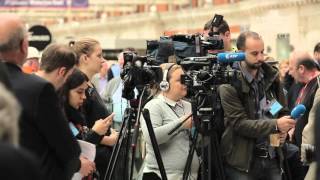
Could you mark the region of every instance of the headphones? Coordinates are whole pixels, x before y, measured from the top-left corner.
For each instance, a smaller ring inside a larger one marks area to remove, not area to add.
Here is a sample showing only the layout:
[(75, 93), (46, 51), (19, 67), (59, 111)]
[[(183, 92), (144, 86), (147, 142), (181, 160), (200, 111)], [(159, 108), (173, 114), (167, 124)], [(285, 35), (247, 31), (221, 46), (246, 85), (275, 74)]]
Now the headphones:
[(170, 87), (168, 80), (168, 74), (170, 70), (175, 64), (174, 63), (172, 64), (167, 64), (166, 67), (163, 72), (163, 79), (160, 83), (159, 85), (161, 90), (164, 91), (168, 91)]

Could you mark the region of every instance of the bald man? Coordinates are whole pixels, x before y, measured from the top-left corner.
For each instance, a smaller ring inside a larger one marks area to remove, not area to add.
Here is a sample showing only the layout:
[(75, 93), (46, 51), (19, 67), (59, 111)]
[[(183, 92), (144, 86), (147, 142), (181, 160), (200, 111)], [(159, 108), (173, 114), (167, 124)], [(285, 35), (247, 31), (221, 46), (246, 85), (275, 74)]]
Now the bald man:
[(21, 68), (27, 56), (28, 48), (28, 43), (27, 34), (24, 24), (20, 18), (14, 15), (1, 15), (0, 28), (0, 57), (5, 63), (8, 69), (12, 89), (23, 108), (22, 114), (20, 118), (20, 145), (32, 152), (40, 161), (40, 171), (43, 176), (42, 179), (51, 180), (65, 180), (70, 179), (73, 174), (80, 169), (80, 172), (84, 175), (88, 175), (94, 168), (94, 164), (83, 158), (79, 159), (80, 153), (80, 148), (76, 140), (73, 136), (59, 106), (58, 98), (53, 85), (49, 82), (35, 75), (31, 75), (23, 73)]
[(304, 59), (312, 59), (311, 55), (308, 52), (304, 51), (295, 51), (291, 53), (289, 59), (289, 74), (297, 81), (298, 81), (297, 79), (299, 78), (297, 72), (298, 72), (296, 67), (298, 62), (299, 62)]
[(301, 146), (301, 137), (302, 131), (304, 127), (308, 121), (308, 115), (313, 103), (315, 93), (318, 88), (318, 77), (320, 74), (319, 68), (317, 62), (306, 52), (294, 52), (291, 56), (289, 64), (289, 74), (293, 77), (295, 81), (303, 85), (298, 91), (297, 98), (295, 98), (294, 105), (301, 104), (305, 104), (307, 111), (303, 116), (297, 120), (296, 126), (294, 131), (294, 135), (293, 139), (296, 145), (299, 147)]
[[(290, 55), (289, 62), (289, 74), (293, 77), (295, 82), (290, 88), (288, 94), (288, 107), (292, 109), (294, 107), (298, 104), (304, 104), (307, 110), (304, 115), (298, 119), (295, 127), (288, 132), (290, 140), (300, 149), (302, 141), (302, 132), (305, 126), (308, 122), (309, 113), (313, 105), (315, 94), (318, 88), (317, 80), (320, 73), (318, 69), (318, 65), (312, 57), (308, 52), (299, 51), (295, 51)], [(295, 179), (303, 179), (308, 170), (308, 166), (302, 166), (300, 158), (300, 150), (288, 160), (292, 175)]]
[(311, 57), (309, 53), (304, 51), (295, 51), (291, 53), (289, 59), (289, 70), (285, 78), (285, 87), (288, 92), (287, 97), (287, 101), (288, 107), (290, 110), (294, 108), (296, 99), (297, 99), (299, 91), (303, 86), (303, 84), (298, 82), (295, 77), (294, 77), (296, 73), (295, 69), (297, 61), (302, 58), (307, 58)]

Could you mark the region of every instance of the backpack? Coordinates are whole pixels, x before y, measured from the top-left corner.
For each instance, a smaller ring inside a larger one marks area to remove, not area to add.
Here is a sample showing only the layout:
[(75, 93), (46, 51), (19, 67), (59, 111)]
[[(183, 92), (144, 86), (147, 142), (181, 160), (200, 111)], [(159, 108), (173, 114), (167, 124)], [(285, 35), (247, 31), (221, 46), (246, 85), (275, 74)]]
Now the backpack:
[[(219, 87), (217, 91), (217, 97), (216, 112), (214, 127), (213, 125), (214, 130), (216, 133), (219, 143), (220, 143), (221, 139), (225, 129), (224, 120), (224, 111), (222, 107), (221, 100), (219, 94)], [(243, 105), (244, 103), (244, 95), (242, 92), (242, 85), (240, 80), (235, 77), (230, 81), (231, 86), (235, 88), (237, 92), (239, 98), (242, 103)]]
[[(219, 92), (216, 93), (218, 94), (217, 97), (218, 101), (217, 105), (217, 109), (219, 109), (216, 113), (216, 119), (214, 128), (216, 131), (219, 141), (220, 142), (222, 136), (225, 129), (224, 120), (224, 112), (221, 103)], [(233, 86), (236, 90), (239, 98), (242, 104), (245, 106), (245, 95), (242, 91), (242, 83), (238, 78), (234, 77), (231, 81), (231, 86)], [(271, 87), (270, 88), (274, 95), (277, 96), (277, 89), (279, 89), (279, 83), (272, 83)], [(274, 97), (278, 99), (280, 98), (278, 97)]]

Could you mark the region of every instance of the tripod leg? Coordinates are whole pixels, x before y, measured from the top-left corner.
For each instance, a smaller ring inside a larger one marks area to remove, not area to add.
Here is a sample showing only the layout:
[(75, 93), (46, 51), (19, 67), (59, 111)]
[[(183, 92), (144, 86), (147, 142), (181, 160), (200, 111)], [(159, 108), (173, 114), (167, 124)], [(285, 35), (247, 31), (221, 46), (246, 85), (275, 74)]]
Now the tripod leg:
[(186, 165), (184, 171), (183, 176), (183, 180), (187, 180), (190, 172), (192, 162), (194, 154), (196, 148), (196, 144), (198, 136), (198, 131), (195, 131), (194, 137), (193, 137), (192, 141), (192, 145), (191, 145), (187, 159)]
[(213, 179), (213, 175), (212, 175), (214, 171), (213, 172), (212, 158), (212, 154), (216, 155), (216, 153), (211, 153), (213, 152), (212, 148), (213, 150), (212, 146), (213, 142), (212, 144), (212, 137), (211, 139), (209, 135), (208, 137), (209, 137), (208, 141), (209, 139), (208, 149), (207, 147), (208, 153), (208, 159), (207, 157), (208, 161), (208, 179)]
[(167, 180), (167, 178), (165, 170), (161, 156), (157, 141), (152, 125), (150, 117), (149, 111), (148, 109), (144, 109), (143, 114), (143, 116), (145, 120), (146, 126), (147, 126), (150, 138), (154, 152), (158, 165), (160, 173), (161, 174), (162, 180)]
[[(123, 144), (123, 142), (127, 135), (127, 127), (130, 120), (130, 116), (125, 116), (120, 130), (119, 135), (117, 142), (113, 148), (113, 150), (111, 156), (110, 161), (108, 164), (107, 170), (105, 174), (104, 180), (110, 180), (112, 177), (113, 172), (118, 159), (118, 156), (120, 151)], [(130, 109), (126, 110), (126, 114), (130, 111), (128, 110)]]
[(124, 168), (125, 178), (123, 179), (128, 180), (130, 179), (131, 180), (129, 176), (129, 175), (131, 172), (129, 174), (129, 169), (130, 159), (131, 159), (131, 163), (133, 164), (133, 158), (130, 158), (129, 159), (130, 149), (131, 133), (131, 123), (133, 122), (129, 122), (132, 120), (130, 119), (129, 119), (127, 131), (127, 138), (125, 140), (126, 145), (125, 152), (125, 160), (129, 163), (124, 163)]
[(135, 124), (132, 140), (131, 144), (132, 154), (131, 152), (132, 156), (132, 161), (130, 171), (130, 180), (132, 180), (134, 169), (134, 163), (136, 162), (134, 162), (136, 150), (137, 144), (139, 133), (139, 128), (140, 124), (138, 119), (137, 119)]
[(216, 176), (218, 179), (219, 180), (225, 180), (225, 174), (222, 160), (221, 156), (221, 152), (220, 152), (218, 140), (216, 132), (213, 132), (211, 136), (212, 137), (210, 141), (212, 141), (211, 143), (213, 155), (212, 157), (213, 157), (212, 161), (214, 162), (215, 172), (216, 172)]
[(201, 167), (201, 179), (204, 180), (208, 179), (208, 158), (205, 157), (208, 157), (208, 152), (207, 148), (208, 150), (208, 145), (206, 145), (206, 142), (208, 142), (208, 137), (204, 136), (203, 136), (202, 140), (201, 153), (202, 160)]

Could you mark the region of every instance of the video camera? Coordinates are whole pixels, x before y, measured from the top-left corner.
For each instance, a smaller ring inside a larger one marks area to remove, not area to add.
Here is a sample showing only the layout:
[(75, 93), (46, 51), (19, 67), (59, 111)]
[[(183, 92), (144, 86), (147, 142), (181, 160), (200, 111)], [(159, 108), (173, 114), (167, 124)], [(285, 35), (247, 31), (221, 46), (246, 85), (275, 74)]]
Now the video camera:
[(162, 75), (161, 77), (162, 72), (159, 65), (163, 63), (167, 63), (170, 56), (174, 56), (178, 64), (180, 64), (186, 71), (186, 75), (182, 77), (182, 81), (187, 85), (189, 90), (209, 89), (210, 86), (224, 83), (228, 83), (233, 75), (233, 70), (228, 65), (234, 61), (244, 60), (244, 54), (240, 53), (225, 53), (211, 54), (207, 52), (220, 51), (224, 49), (223, 41), (220, 37), (217, 29), (223, 21), (223, 16), (219, 15), (215, 15), (211, 23), (211, 29), (208, 37), (204, 37), (199, 34), (191, 35), (177, 35), (160, 37), (160, 40), (151, 40), (147, 41), (147, 56), (139, 56), (135, 53), (129, 52), (124, 52), (124, 68), (121, 77), (124, 82), (123, 98), (132, 99), (134, 96), (133, 90), (136, 86), (139, 91), (139, 87), (149, 84), (160, 83)]
[(191, 99), (193, 110), (193, 115), (197, 129), (200, 133), (205, 134), (210, 133), (213, 129), (218, 130), (213, 126), (217, 126), (215, 120), (221, 118), (219, 114), (222, 111), (219, 97), (217, 92), (220, 84), (232, 84), (237, 78), (239, 70), (233, 69), (233, 62), (242, 61), (245, 59), (245, 54), (241, 52), (233, 53), (217, 53), (222, 52), (224, 45), (217, 28), (222, 24), (223, 16), (219, 15), (215, 15), (211, 23), (211, 28), (207, 38), (200, 35), (179, 35), (171, 36), (174, 52), (178, 63), (182, 66), (186, 73), (181, 78), (181, 83), (186, 85), (188, 90), (187, 98)]
[(211, 27), (210, 31), (207, 36), (203, 36), (200, 34), (195, 34), (189, 35), (181, 34), (169, 36), (162, 36), (159, 41), (153, 41), (153, 44), (155, 44), (153, 51), (150, 51), (150, 54), (153, 54), (156, 60), (163, 63), (168, 61), (168, 57), (174, 55), (178, 64), (181, 61), (185, 58), (192, 57), (199, 57), (206, 56), (209, 52), (221, 52), (224, 48), (223, 40), (222, 40), (218, 31), (219, 27), (223, 21), (223, 16), (219, 15), (215, 15), (211, 23)]
[(182, 60), (180, 64), (186, 72), (186, 74), (182, 76), (182, 83), (186, 85), (188, 89), (197, 90), (205, 88), (210, 89), (209, 87), (227, 83), (231, 82), (232, 77), (236, 74), (234, 69), (232, 69), (232, 65), (234, 62), (241, 61), (245, 59), (245, 54), (240, 52), (237, 53), (219, 53), (216, 55), (212, 55), (201, 57), (189, 57)]
[(135, 87), (138, 91), (142, 90), (143, 86), (148, 85), (152, 85), (156, 83), (160, 83), (161, 74), (162, 72), (158, 62), (155, 61), (155, 57), (149, 54), (148, 55), (148, 50), (155, 48), (155, 44), (151, 40), (149, 44), (149, 42), (147, 42), (147, 56), (140, 56), (133, 52), (125, 52), (123, 53), (124, 61), (123, 70), (120, 75), (124, 85), (122, 96), (128, 100), (130, 100), (134, 99), (135, 95), (134, 91)]

